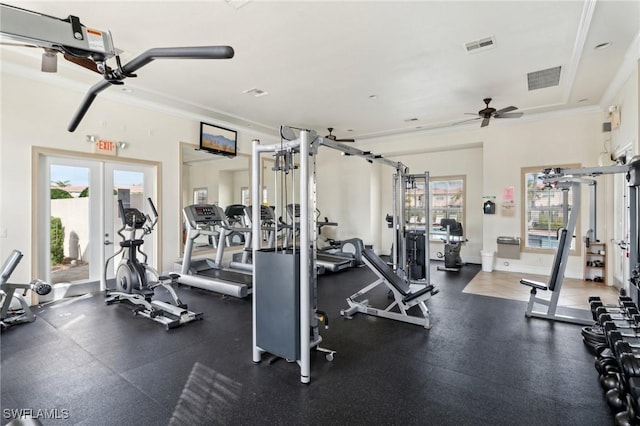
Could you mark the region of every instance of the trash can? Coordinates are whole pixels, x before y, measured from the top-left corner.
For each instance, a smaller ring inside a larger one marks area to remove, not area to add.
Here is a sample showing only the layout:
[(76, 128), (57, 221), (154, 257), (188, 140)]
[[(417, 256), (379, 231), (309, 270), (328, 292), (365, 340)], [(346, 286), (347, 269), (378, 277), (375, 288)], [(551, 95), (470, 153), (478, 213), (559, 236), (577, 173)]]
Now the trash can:
[(493, 270), (494, 256), (494, 252), (492, 251), (481, 251), (482, 265), (482, 271), (487, 272), (492, 272)]

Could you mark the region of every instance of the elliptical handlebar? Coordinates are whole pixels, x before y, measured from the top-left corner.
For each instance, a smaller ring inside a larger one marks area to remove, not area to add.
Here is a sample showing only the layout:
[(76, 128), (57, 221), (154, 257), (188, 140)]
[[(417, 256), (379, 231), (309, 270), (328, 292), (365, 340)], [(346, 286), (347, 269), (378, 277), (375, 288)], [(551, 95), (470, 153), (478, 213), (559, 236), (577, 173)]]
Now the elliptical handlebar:
[(158, 221), (159, 216), (156, 208), (151, 198), (149, 197), (148, 196), (147, 200), (153, 214), (153, 219), (147, 215), (147, 219), (149, 223), (151, 224), (146, 227), (145, 228), (145, 234), (149, 234), (152, 232), (156, 225)]
[[(138, 253), (144, 257), (143, 263), (146, 264), (147, 256), (140, 248), (144, 235), (150, 235), (158, 221), (158, 215), (156, 207), (150, 197), (147, 199), (154, 217), (154, 219), (135, 208), (125, 208), (122, 200), (118, 199), (118, 209), (123, 226), (116, 231), (121, 238), (120, 249), (107, 259), (105, 262), (104, 274), (103, 274), (105, 282), (107, 281), (107, 269), (110, 261), (124, 251), (127, 246), (127, 238), (123, 233), (129, 226), (130, 230), (130, 235), (129, 240), (139, 240), (138, 249)], [(136, 232), (140, 228), (144, 234), (138, 239)]]
[(126, 223), (125, 216), (125, 212), (122, 200), (118, 200), (118, 207), (122, 223), (122, 227), (117, 230), (118, 235), (121, 237), (122, 241), (126, 241), (126, 238), (122, 232), (126, 229), (127, 224)]

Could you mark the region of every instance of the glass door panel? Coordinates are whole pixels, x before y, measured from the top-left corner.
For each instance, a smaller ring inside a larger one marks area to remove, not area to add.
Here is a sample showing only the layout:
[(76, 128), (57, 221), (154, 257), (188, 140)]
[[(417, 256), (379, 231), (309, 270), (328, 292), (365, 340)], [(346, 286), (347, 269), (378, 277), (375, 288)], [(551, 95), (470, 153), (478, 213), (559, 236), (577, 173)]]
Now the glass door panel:
[(90, 194), (90, 168), (86, 167), (58, 164), (50, 164), (50, 279), (52, 284), (85, 281), (90, 279), (90, 265), (91, 261), (90, 250), (90, 225), (91, 219), (89, 214)]
[[(134, 208), (149, 216), (151, 221), (155, 219), (147, 199), (151, 197), (155, 205), (154, 194), (154, 168), (143, 166), (123, 164), (107, 163), (105, 167), (105, 219), (106, 229), (104, 241), (105, 247), (105, 259), (120, 249), (120, 244), (123, 240), (118, 231), (124, 226), (119, 212), (118, 201), (122, 201), (124, 208)], [(150, 234), (144, 235), (142, 231), (138, 231), (135, 238), (143, 238), (145, 242), (140, 249), (148, 256), (147, 263), (154, 268), (157, 264), (155, 245), (156, 243), (155, 234), (156, 230)], [(122, 253), (110, 261), (107, 273), (107, 278), (113, 278), (118, 265), (122, 257)], [(130, 233), (122, 232), (123, 236), (127, 239), (131, 238)], [(145, 261), (141, 256), (140, 261)]]

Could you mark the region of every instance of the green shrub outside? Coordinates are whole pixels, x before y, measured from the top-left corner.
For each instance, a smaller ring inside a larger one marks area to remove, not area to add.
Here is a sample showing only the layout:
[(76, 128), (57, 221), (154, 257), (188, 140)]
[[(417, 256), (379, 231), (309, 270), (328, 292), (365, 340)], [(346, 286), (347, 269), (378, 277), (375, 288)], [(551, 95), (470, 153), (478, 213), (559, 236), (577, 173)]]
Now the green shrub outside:
[(51, 217), (50, 231), (51, 239), (51, 253), (50, 253), (52, 265), (57, 265), (63, 262), (64, 256), (64, 230), (61, 219), (57, 217)]

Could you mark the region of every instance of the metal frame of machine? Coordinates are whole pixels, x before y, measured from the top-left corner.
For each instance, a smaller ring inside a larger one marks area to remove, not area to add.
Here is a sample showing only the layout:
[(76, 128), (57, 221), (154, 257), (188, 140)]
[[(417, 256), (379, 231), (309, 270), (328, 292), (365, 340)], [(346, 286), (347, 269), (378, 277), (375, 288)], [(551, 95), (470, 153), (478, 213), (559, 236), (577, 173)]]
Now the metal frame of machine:
[[(327, 316), (316, 308), (316, 296), (317, 274), (315, 262), (316, 254), (317, 220), (316, 215), (316, 174), (315, 159), (320, 145), (340, 151), (347, 156), (358, 156), (371, 163), (376, 162), (395, 168), (397, 176), (407, 176), (408, 169), (400, 162), (395, 162), (374, 154), (318, 136), (315, 132), (301, 129), (297, 138), (291, 128), (283, 127), (280, 132), (284, 140), (279, 144), (263, 145), (257, 140), (253, 140), (252, 171), (252, 217), (256, 218), (260, 217), (260, 197), (262, 185), (261, 156), (270, 153), (277, 156), (276, 169), (284, 170), (293, 167), (299, 167), (299, 184), (295, 189), (300, 207), (299, 249), (294, 246), (292, 254), (276, 247), (273, 251), (299, 256), (299, 265), (293, 266), (294, 274), (284, 274), (292, 283), (286, 288), (295, 290), (296, 296), (294, 313), (286, 318), (294, 323), (286, 325), (286, 332), (292, 337), (281, 345), (288, 346), (282, 353), (293, 354), (286, 359), (297, 362), (300, 368), (300, 379), (302, 383), (310, 383), (310, 364), (311, 348), (326, 353), (328, 361), (333, 359), (334, 351), (319, 347), (322, 339), (319, 333), (318, 321)], [(263, 312), (263, 299), (268, 297), (269, 292), (261, 293), (260, 274), (272, 274), (273, 267), (263, 272), (260, 267), (255, 267), (253, 272), (254, 276), (254, 288), (252, 312), (253, 322), (253, 360), (256, 364), (261, 361), (263, 354), (268, 353), (278, 356), (284, 357), (272, 349), (267, 350), (258, 343), (265, 340), (261, 335), (263, 325), (269, 318), (269, 312)], [(253, 238), (253, 259), (257, 260), (260, 252), (264, 252), (259, 238)], [(429, 296), (432, 288), (424, 287), (420, 294), (413, 295), (419, 303)], [(261, 227), (261, 222), (255, 219), (252, 224), (254, 235), (259, 235)], [(292, 161), (293, 154), (298, 156), (296, 162)], [(401, 213), (394, 208), (394, 217)], [(395, 224), (404, 230), (404, 223), (400, 224)], [(408, 277), (401, 272), (403, 281)], [(279, 315), (278, 328), (282, 325)]]
[[(590, 225), (586, 238), (597, 241), (596, 220), (596, 183), (594, 179), (583, 178), (587, 176), (594, 177), (609, 174), (625, 173), (629, 188), (629, 206), (630, 230), (629, 241), (630, 277), (634, 276), (633, 272), (640, 264), (640, 255), (639, 251), (640, 239), (639, 230), (640, 220), (638, 216), (639, 205), (638, 190), (640, 186), (640, 156), (635, 156), (627, 164), (601, 167), (569, 168), (545, 168), (543, 182), (556, 185), (563, 189), (563, 198), (564, 218), (568, 217), (565, 226), (567, 236), (562, 247), (557, 250), (549, 284), (524, 279), (519, 282), (532, 288), (525, 316), (587, 325), (592, 323), (592, 319), (584, 319), (563, 315), (556, 314), (556, 310), (570, 248), (572, 236), (576, 226), (580, 207), (580, 188), (582, 184), (587, 184), (590, 189)], [(630, 280), (629, 294), (636, 303), (640, 300), (640, 290), (634, 281)], [(537, 296), (537, 290), (551, 290), (551, 296), (548, 300)], [(572, 210), (568, 214), (568, 191), (570, 187), (573, 192)], [(534, 304), (547, 305), (546, 311), (534, 311)]]

